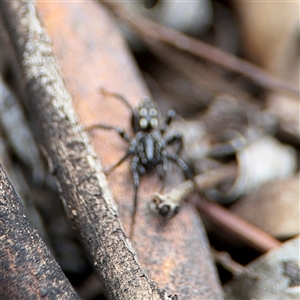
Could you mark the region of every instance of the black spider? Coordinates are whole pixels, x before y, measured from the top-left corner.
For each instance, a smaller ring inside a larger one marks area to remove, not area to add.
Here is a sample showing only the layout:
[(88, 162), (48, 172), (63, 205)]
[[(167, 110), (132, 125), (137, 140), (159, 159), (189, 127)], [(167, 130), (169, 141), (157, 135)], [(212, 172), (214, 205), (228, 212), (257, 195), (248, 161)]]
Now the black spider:
[[(129, 148), (123, 157), (106, 171), (110, 171), (119, 165), (130, 156), (133, 156), (131, 164), (131, 170), (133, 175), (134, 191), (134, 206), (132, 220), (132, 225), (131, 232), (133, 229), (137, 205), (139, 181), (141, 175), (151, 168), (156, 167), (159, 177), (163, 182), (169, 159), (174, 162), (183, 170), (186, 178), (192, 178), (192, 173), (185, 161), (178, 156), (183, 144), (180, 132), (175, 132), (164, 139), (165, 132), (176, 115), (176, 111), (172, 109), (168, 111), (163, 127), (159, 126), (160, 115), (155, 102), (148, 97), (143, 98), (138, 108), (134, 110), (127, 100), (121, 95), (102, 90), (104, 94), (115, 97), (123, 102), (130, 110), (132, 114), (132, 127), (135, 134), (133, 138), (122, 128), (103, 124), (96, 124), (86, 128), (90, 131), (96, 129), (114, 130), (129, 144)], [(177, 142), (178, 146), (176, 154), (170, 153), (166, 150), (166, 146)], [(161, 210), (159, 214), (166, 215), (168, 211)]]

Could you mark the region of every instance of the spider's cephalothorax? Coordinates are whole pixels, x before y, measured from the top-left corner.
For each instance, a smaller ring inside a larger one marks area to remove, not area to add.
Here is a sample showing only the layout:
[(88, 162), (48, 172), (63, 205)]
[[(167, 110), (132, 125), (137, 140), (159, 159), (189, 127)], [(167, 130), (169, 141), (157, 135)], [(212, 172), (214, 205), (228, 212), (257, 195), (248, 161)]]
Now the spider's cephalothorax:
[(159, 120), (160, 116), (157, 106), (150, 98), (146, 96), (142, 100), (137, 110), (133, 113), (132, 118), (132, 120), (134, 132), (142, 131), (144, 132), (148, 132), (157, 128), (159, 124)]
[[(188, 166), (178, 155), (182, 147), (182, 135), (177, 131), (165, 138), (164, 135), (169, 125), (176, 115), (175, 110), (169, 110), (163, 126), (159, 126), (160, 115), (156, 103), (148, 97), (143, 98), (138, 108), (135, 110), (123, 96), (106, 91), (102, 91), (107, 95), (113, 96), (120, 100), (131, 110), (132, 116), (132, 124), (135, 137), (131, 137), (126, 131), (121, 128), (113, 126), (101, 124), (92, 125), (88, 130), (100, 129), (113, 130), (117, 132), (129, 145), (127, 152), (119, 161), (109, 168), (110, 171), (122, 163), (127, 157), (132, 156), (131, 169), (133, 177), (134, 189), (134, 205), (131, 232), (131, 235), (134, 226), (140, 176), (144, 174), (148, 169), (155, 167), (160, 178), (163, 181), (168, 165), (169, 160), (175, 162), (183, 171), (186, 178), (191, 178), (192, 174)], [(180, 146), (175, 153), (169, 153), (165, 146), (176, 143)], [(161, 214), (169, 213), (165, 211)]]

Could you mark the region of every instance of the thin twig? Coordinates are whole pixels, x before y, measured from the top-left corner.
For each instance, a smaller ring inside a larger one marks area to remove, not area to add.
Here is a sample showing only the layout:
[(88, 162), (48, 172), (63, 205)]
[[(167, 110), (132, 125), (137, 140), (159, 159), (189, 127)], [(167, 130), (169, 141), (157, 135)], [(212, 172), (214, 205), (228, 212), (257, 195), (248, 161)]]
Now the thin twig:
[(218, 263), (224, 268), (228, 271), (231, 272), (234, 277), (236, 277), (246, 272), (246, 268), (242, 265), (238, 263), (231, 258), (230, 254), (224, 251), (218, 251), (212, 248), (212, 253), (216, 262)]
[[(282, 243), (265, 232), (244, 220), (219, 204), (195, 196), (190, 198), (191, 200), (201, 213), (205, 214), (209, 219), (220, 226), (223, 230), (234, 234), (236, 238), (244, 242), (250, 246), (262, 252), (265, 252), (278, 247)], [(184, 182), (166, 194), (154, 194), (152, 201), (152, 209), (162, 212), (167, 211), (166, 215), (171, 216), (178, 210), (185, 198), (191, 194), (195, 189), (195, 187), (191, 180), (189, 180)], [(236, 169), (234, 165), (229, 165), (210, 171), (205, 174), (197, 175), (194, 180), (196, 187), (199, 191), (212, 187), (226, 179), (235, 177)]]
[(223, 77), (217, 72), (208, 66), (198, 60), (187, 53), (184, 53), (172, 47), (153, 40), (149, 42), (146, 39), (145, 42), (151, 50), (163, 63), (167, 64), (171, 68), (179, 72), (192, 83), (196, 86), (202, 86), (213, 97), (217, 95), (224, 94), (229, 94), (233, 96), (237, 99), (241, 99), (246, 100), (251, 98), (251, 95), (237, 86), (234, 82), (230, 81)]
[(237, 239), (242, 241), (248, 245), (263, 253), (276, 248), (281, 245), (280, 241), (274, 238), (270, 235), (262, 230), (246, 221), (228, 210), (220, 205), (198, 197), (193, 197), (191, 200), (200, 212), (204, 214), (211, 221), (221, 227), (224, 232), (228, 232), (234, 235)]
[(219, 168), (212, 170), (205, 172), (207, 173), (197, 175), (193, 180), (187, 180), (177, 186), (167, 193), (163, 194), (155, 193), (153, 196), (151, 204), (151, 209), (154, 211), (158, 211), (162, 215), (167, 217), (171, 217), (175, 215), (184, 201), (193, 191), (198, 190), (204, 190), (212, 187), (224, 180), (226, 180), (229, 178), (234, 178), (236, 175), (236, 164), (230, 164)]
[(298, 99), (300, 93), (299, 89), (291, 86), (282, 80), (270, 74), (265, 70), (247, 61), (225, 52), (215, 47), (175, 30), (157, 23), (145, 17), (131, 13), (128, 9), (118, 3), (107, 2), (103, 1), (117, 16), (137, 33), (144, 40), (150, 38), (170, 45), (176, 48), (190, 53), (198, 57), (203, 58), (215, 64), (224, 68), (241, 74), (247, 77), (260, 86), (275, 91), (289, 93)]

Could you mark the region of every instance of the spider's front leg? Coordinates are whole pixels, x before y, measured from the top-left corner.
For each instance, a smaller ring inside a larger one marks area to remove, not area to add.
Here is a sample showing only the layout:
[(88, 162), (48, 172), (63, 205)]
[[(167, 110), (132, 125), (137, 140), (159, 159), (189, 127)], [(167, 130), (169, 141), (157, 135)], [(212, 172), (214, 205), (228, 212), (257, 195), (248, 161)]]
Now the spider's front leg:
[(178, 146), (175, 152), (177, 155), (182, 151), (183, 145), (183, 141), (182, 134), (179, 132), (173, 132), (172, 135), (166, 138), (165, 143), (168, 145), (177, 144)]
[(119, 136), (127, 142), (130, 143), (131, 139), (129, 134), (123, 129), (119, 127), (115, 126), (108, 125), (104, 124), (96, 124), (86, 127), (85, 129), (89, 132), (93, 131), (97, 129), (112, 130), (119, 134)]
[(134, 110), (133, 108), (127, 99), (122, 95), (121, 94), (109, 91), (104, 88), (101, 88), (101, 91), (102, 95), (110, 96), (115, 98), (119, 100), (124, 104), (125, 104), (126, 107), (130, 110), (132, 114), (134, 114)]
[(161, 130), (160, 130), (162, 135), (166, 132), (169, 126), (176, 116), (177, 114), (175, 110), (174, 109), (170, 109), (167, 114), (164, 124)]
[[(173, 132), (170, 136), (166, 138), (165, 142), (167, 145), (178, 144), (178, 148), (176, 150), (176, 154), (179, 154), (181, 151), (183, 146), (183, 142), (182, 135), (181, 133), (176, 131), (177, 132)], [(174, 109), (170, 109), (167, 114), (164, 124), (161, 130), (160, 131), (163, 136), (177, 115), (176, 111)]]

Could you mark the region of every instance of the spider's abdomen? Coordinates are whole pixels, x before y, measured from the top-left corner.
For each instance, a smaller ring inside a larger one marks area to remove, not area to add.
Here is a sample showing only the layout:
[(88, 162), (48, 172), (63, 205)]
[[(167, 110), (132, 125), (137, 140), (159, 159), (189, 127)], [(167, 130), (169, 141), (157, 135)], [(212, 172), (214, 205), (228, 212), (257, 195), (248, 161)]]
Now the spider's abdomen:
[(148, 136), (145, 139), (145, 156), (148, 162), (153, 161), (155, 154), (155, 140)]
[(147, 169), (151, 168), (151, 167), (156, 165), (161, 162), (162, 162), (162, 154), (161, 154), (164, 148), (164, 143), (160, 135), (161, 134), (155, 133), (157, 132), (149, 133), (141, 132), (137, 134), (136, 139), (137, 151), (136, 155), (138, 156), (140, 161), (144, 166)]

